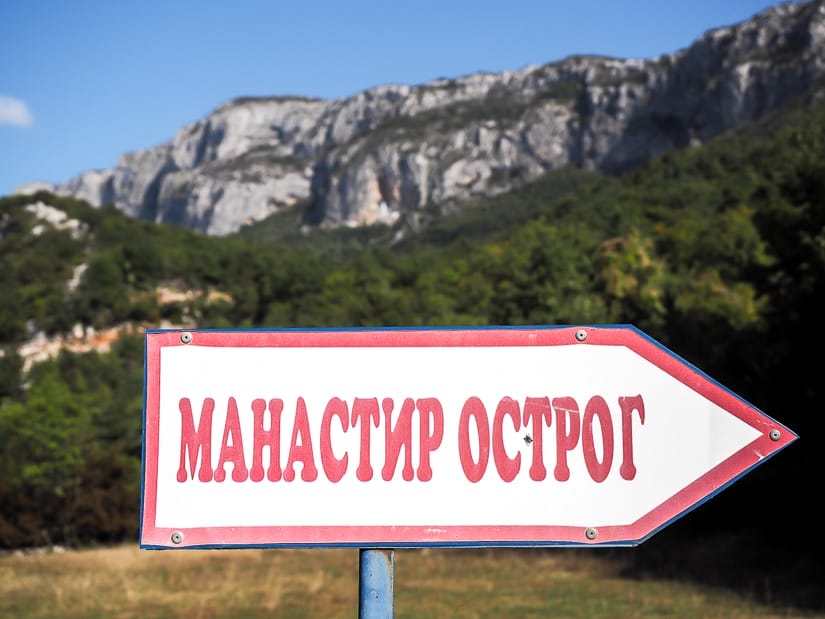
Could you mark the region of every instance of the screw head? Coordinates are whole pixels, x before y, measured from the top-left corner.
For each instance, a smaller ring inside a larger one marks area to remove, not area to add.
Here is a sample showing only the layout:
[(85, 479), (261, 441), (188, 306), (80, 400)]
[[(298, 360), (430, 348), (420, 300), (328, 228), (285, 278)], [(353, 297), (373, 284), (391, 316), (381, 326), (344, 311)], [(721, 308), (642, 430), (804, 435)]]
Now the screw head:
[(595, 528), (590, 527), (585, 530), (585, 536), (588, 540), (592, 541), (596, 539), (598, 535), (598, 534)]
[(191, 343), (192, 339), (192, 334), (188, 332), (183, 332), (185, 333), (181, 333), (180, 338), (181, 343), (186, 344), (187, 344)]
[(778, 441), (781, 437), (781, 432), (777, 429), (772, 429), (769, 434), (769, 438), (773, 441)]
[(174, 544), (178, 544), (182, 543), (183, 539), (183, 533), (179, 531), (176, 531), (171, 534), (171, 540)]
[(578, 329), (575, 334), (575, 337), (577, 341), (582, 342), (586, 340), (587, 338), (587, 332), (583, 329)]

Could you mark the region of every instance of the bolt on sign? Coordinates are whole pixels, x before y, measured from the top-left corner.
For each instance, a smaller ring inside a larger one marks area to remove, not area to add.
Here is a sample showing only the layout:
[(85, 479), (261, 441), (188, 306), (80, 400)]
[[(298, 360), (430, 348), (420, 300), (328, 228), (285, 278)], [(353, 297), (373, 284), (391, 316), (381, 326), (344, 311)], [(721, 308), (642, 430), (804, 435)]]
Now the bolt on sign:
[(636, 545), (796, 440), (797, 435), (632, 326), (613, 325), (582, 327), (294, 330), (156, 330), (145, 333), (145, 393), (141, 527), (141, 548), (270, 546), (277, 547), (338, 546), (350, 547)]

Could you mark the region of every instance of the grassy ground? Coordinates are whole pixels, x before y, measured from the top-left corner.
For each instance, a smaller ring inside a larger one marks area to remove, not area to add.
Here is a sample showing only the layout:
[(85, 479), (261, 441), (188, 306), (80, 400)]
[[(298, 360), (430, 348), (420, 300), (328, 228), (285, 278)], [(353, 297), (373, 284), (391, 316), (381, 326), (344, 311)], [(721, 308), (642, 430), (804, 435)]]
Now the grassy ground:
[[(359, 550), (192, 550), (142, 551), (132, 544), (112, 548), (45, 554), (0, 557), (0, 618), (158, 618), (357, 617)], [(486, 549), (482, 550), (395, 550), (395, 617), (479, 617), (582, 617), (593, 618), (682, 617), (686, 618), (825, 617), (785, 608), (764, 606), (726, 590), (695, 586), (673, 581), (640, 580), (621, 577), (624, 567), (620, 562), (603, 560), (598, 554), (565, 549), (545, 550)]]

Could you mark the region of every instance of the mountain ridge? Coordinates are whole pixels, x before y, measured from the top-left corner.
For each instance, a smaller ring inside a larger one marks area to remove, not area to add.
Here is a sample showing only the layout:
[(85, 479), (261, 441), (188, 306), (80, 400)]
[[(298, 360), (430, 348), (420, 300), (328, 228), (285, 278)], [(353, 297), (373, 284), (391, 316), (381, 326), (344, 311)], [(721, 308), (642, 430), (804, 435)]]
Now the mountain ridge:
[(743, 123), (752, 121), (813, 86), (825, 73), (825, 0), (778, 4), (738, 24), (707, 30), (688, 47), (648, 59), (621, 59), (579, 54), (546, 64), (497, 73), (482, 72), (415, 85), (380, 85), (337, 100), (295, 96), (241, 97), (226, 102), (201, 119), (183, 127), (171, 140), (152, 148), (125, 153), (114, 168), (87, 172), (49, 188), (57, 194), (81, 198), (96, 206), (112, 203), (132, 217), (187, 227), (209, 235), (223, 236), (292, 207), (302, 208), (302, 224), (327, 227), (384, 224), (403, 230), (417, 229), (455, 209), (460, 201), (505, 192), (550, 170), (571, 166), (606, 172), (627, 170), (671, 149), (698, 144)]

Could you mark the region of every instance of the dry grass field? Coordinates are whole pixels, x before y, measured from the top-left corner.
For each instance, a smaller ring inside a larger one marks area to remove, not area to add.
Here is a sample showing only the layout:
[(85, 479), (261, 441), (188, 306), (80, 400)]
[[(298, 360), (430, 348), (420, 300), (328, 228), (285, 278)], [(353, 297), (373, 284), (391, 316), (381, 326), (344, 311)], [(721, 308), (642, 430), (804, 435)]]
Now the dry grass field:
[[(358, 617), (358, 549), (297, 550), (284, 549), (144, 551), (131, 544), (107, 549), (0, 556), (0, 618), (171, 619), (306, 617), (319, 618)], [(394, 610), (396, 618), (573, 617), (602, 618), (671, 617), (678, 618), (825, 617), (782, 608), (762, 606), (729, 591), (699, 587), (673, 581), (639, 580), (622, 577), (622, 566), (592, 553), (575, 550), (485, 549), (395, 550)]]

